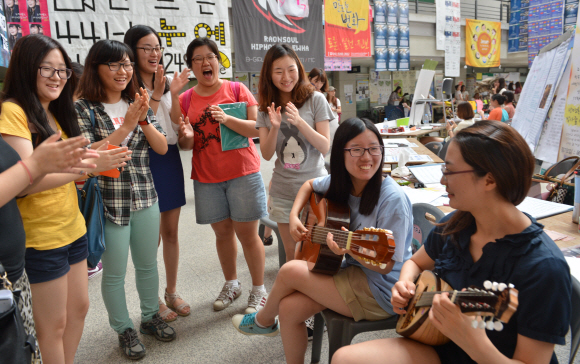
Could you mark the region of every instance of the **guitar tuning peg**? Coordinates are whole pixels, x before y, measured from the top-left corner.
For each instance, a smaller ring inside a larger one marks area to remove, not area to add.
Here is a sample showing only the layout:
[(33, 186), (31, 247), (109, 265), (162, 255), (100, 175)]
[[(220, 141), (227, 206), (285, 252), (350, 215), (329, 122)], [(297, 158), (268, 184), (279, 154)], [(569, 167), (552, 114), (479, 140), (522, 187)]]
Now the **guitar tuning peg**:
[(371, 263), (373, 266), (377, 266), (377, 263), (375, 261), (371, 261)]
[(488, 320), (490, 321), (487, 321), (486, 325), (486, 329), (490, 331), (493, 331), (495, 327), (494, 326), (494, 322), (493, 324), (492, 320)]
[(508, 287), (511, 289), (515, 288), (515, 286), (514, 285), (510, 283), (509, 285), (508, 283)]
[(362, 229), (364, 230), (362, 231), (370, 231), (370, 229), (366, 227)]
[(493, 291), (497, 291), (498, 289), (498, 282), (495, 282), (495, 280), (492, 284), (492, 289)]
[(492, 282), (488, 280), (487, 280), (483, 282), (483, 285), (485, 289), (490, 290), (492, 287)]
[(472, 328), (477, 329), (478, 327), (478, 322), (476, 317), (474, 317), (473, 321), (471, 323)]
[(499, 283), (498, 287), (498, 291), (501, 292), (507, 288), (507, 285), (504, 283)]
[(502, 331), (503, 329), (503, 324), (498, 320), (496, 320), (493, 325), (494, 325), (494, 329), (497, 331)]
[(486, 322), (482, 320), (478, 322), (478, 328), (481, 329), (485, 329), (486, 327)]
[(385, 269), (387, 265), (386, 263), (382, 263), (382, 265), (381, 263), (379, 267), (382, 269)]

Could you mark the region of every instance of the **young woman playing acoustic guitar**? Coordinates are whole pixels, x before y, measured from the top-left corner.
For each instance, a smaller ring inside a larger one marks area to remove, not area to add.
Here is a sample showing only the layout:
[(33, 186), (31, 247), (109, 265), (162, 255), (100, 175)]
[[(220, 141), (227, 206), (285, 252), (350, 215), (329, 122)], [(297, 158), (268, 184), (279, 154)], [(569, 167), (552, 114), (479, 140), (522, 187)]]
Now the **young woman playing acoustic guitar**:
[[(386, 318), (394, 314), (390, 300), (391, 288), (397, 280), (404, 261), (410, 258), (413, 222), (411, 202), (391, 177), (382, 178), (383, 142), (375, 126), (369, 121), (352, 118), (343, 122), (337, 130), (331, 156), (331, 175), (306, 181), (300, 189), (290, 213), (290, 231), (295, 241), (302, 241), (307, 231), (297, 216), (313, 192), (324, 194), (330, 201), (350, 207), (350, 230), (355, 231), (368, 226), (392, 230), (396, 245), (392, 260), (383, 268), (362, 263), (358, 258), (347, 254), (341, 270), (334, 276), (310, 272), (304, 260), (293, 260), (286, 263), (280, 270), (264, 308), (257, 313), (233, 316), (234, 326), (242, 333), (248, 335), (256, 334), (274, 336), (278, 334), (278, 323), (275, 318), (279, 315), (285, 355), (288, 363), (303, 363), (307, 344), (307, 335), (305, 319), (327, 308), (357, 320), (377, 320)], [(341, 255), (349, 252), (338, 247), (329, 232), (325, 240), (333, 252)]]
[(570, 321), (571, 305), (571, 283), (569, 269), (560, 250), (535, 219), (516, 208), (524, 199), (529, 189), (534, 168), (534, 158), (525, 140), (513, 129), (498, 121), (481, 121), (461, 131), (452, 139), (447, 152), (441, 183), (445, 185), (450, 199), (450, 206), (458, 210), (443, 219), (440, 225), (431, 232), (424, 244), (403, 266), (399, 280), (393, 288), (391, 301), (396, 313), (403, 314), (416, 288), (414, 280), (423, 270), (431, 270), (457, 290), (474, 285), (481, 287), (485, 280), (513, 284), (519, 292), (517, 310), (500, 332), (471, 328), (473, 318), (462, 313), (457, 305), (452, 303), (448, 293), (435, 295), (428, 316), (433, 326), (450, 339), (449, 343), (439, 346), (430, 346), (404, 338), (382, 339), (344, 347), (334, 354), (332, 363), (525, 363), (557, 363), (553, 344), (564, 344)]

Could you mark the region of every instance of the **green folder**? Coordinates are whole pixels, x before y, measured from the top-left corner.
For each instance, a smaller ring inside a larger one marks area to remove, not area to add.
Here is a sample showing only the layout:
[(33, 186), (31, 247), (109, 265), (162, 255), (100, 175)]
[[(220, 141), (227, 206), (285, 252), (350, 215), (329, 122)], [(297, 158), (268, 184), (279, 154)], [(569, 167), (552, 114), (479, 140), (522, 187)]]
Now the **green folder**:
[[(221, 143), (222, 151), (226, 151), (236, 149), (245, 148), (250, 147), (249, 138), (241, 135), (222, 124), (220, 124)], [(238, 103), (222, 104), (218, 105), (226, 114), (242, 120), (247, 120), (246, 102), (236, 102)]]

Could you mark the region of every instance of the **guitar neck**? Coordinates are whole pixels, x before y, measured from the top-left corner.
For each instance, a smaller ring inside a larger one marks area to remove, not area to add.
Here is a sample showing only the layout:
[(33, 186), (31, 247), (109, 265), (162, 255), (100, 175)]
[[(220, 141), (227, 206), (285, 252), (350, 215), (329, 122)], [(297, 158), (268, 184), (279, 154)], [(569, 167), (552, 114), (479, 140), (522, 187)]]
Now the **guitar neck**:
[(466, 298), (471, 300), (475, 300), (479, 298), (488, 300), (497, 297), (490, 293), (483, 291), (476, 292), (468, 291), (455, 291), (457, 290), (451, 292), (447, 291), (436, 291), (424, 292), (415, 304), (415, 307), (428, 307), (432, 306), (433, 298), (436, 294), (440, 294), (444, 292), (450, 293), (450, 300), (455, 303), (463, 298)]
[(311, 242), (322, 245), (327, 245), (326, 238), (329, 232), (333, 234), (333, 239), (339, 247), (343, 249), (350, 250), (351, 242), (353, 238), (353, 232), (349, 231), (344, 231), (336, 229), (329, 228), (322, 226), (313, 226), (311, 230)]

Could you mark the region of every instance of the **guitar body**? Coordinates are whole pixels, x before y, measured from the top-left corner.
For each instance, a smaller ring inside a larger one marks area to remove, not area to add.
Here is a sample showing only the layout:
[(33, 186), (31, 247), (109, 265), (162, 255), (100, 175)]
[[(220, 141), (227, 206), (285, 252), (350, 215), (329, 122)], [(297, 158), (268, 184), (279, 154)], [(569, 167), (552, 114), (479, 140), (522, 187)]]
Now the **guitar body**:
[(309, 201), (302, 211), (301, 217), (301, 221), (304, 226), (313, 226), (312, 231), (308, 234), (304, 240), (296, 244), (295, 259), (305, 260), (311, 272), (333, 275), (339, 271), (343, 256), (334, 254), (325, 244), (327, 233), (322, 231), (316, 231), (317, 226), (339, 230), (344, 226), (348, 231), (350, 219), (350, 211), (348, 206), (342, 206), (334, 203), (324, 198), (320, 194), (312, 193)]
[(428, 345), (441, 345), (449, 342), (449, 339), (440, 332), (432, 325), (428, 316), (431, 306), (417, 307), (415, 305), (423, 293), (427, 292), (442, 291), (453, 291), (452, 287), (444, 281), (436, 276), (432, 271), (423, 271), (419, 276), (415, 282), (416, 288), (414, 297), (410, 300), (405, 313), (399, 317), (396, 328), (396, 332), (401, 335)]

